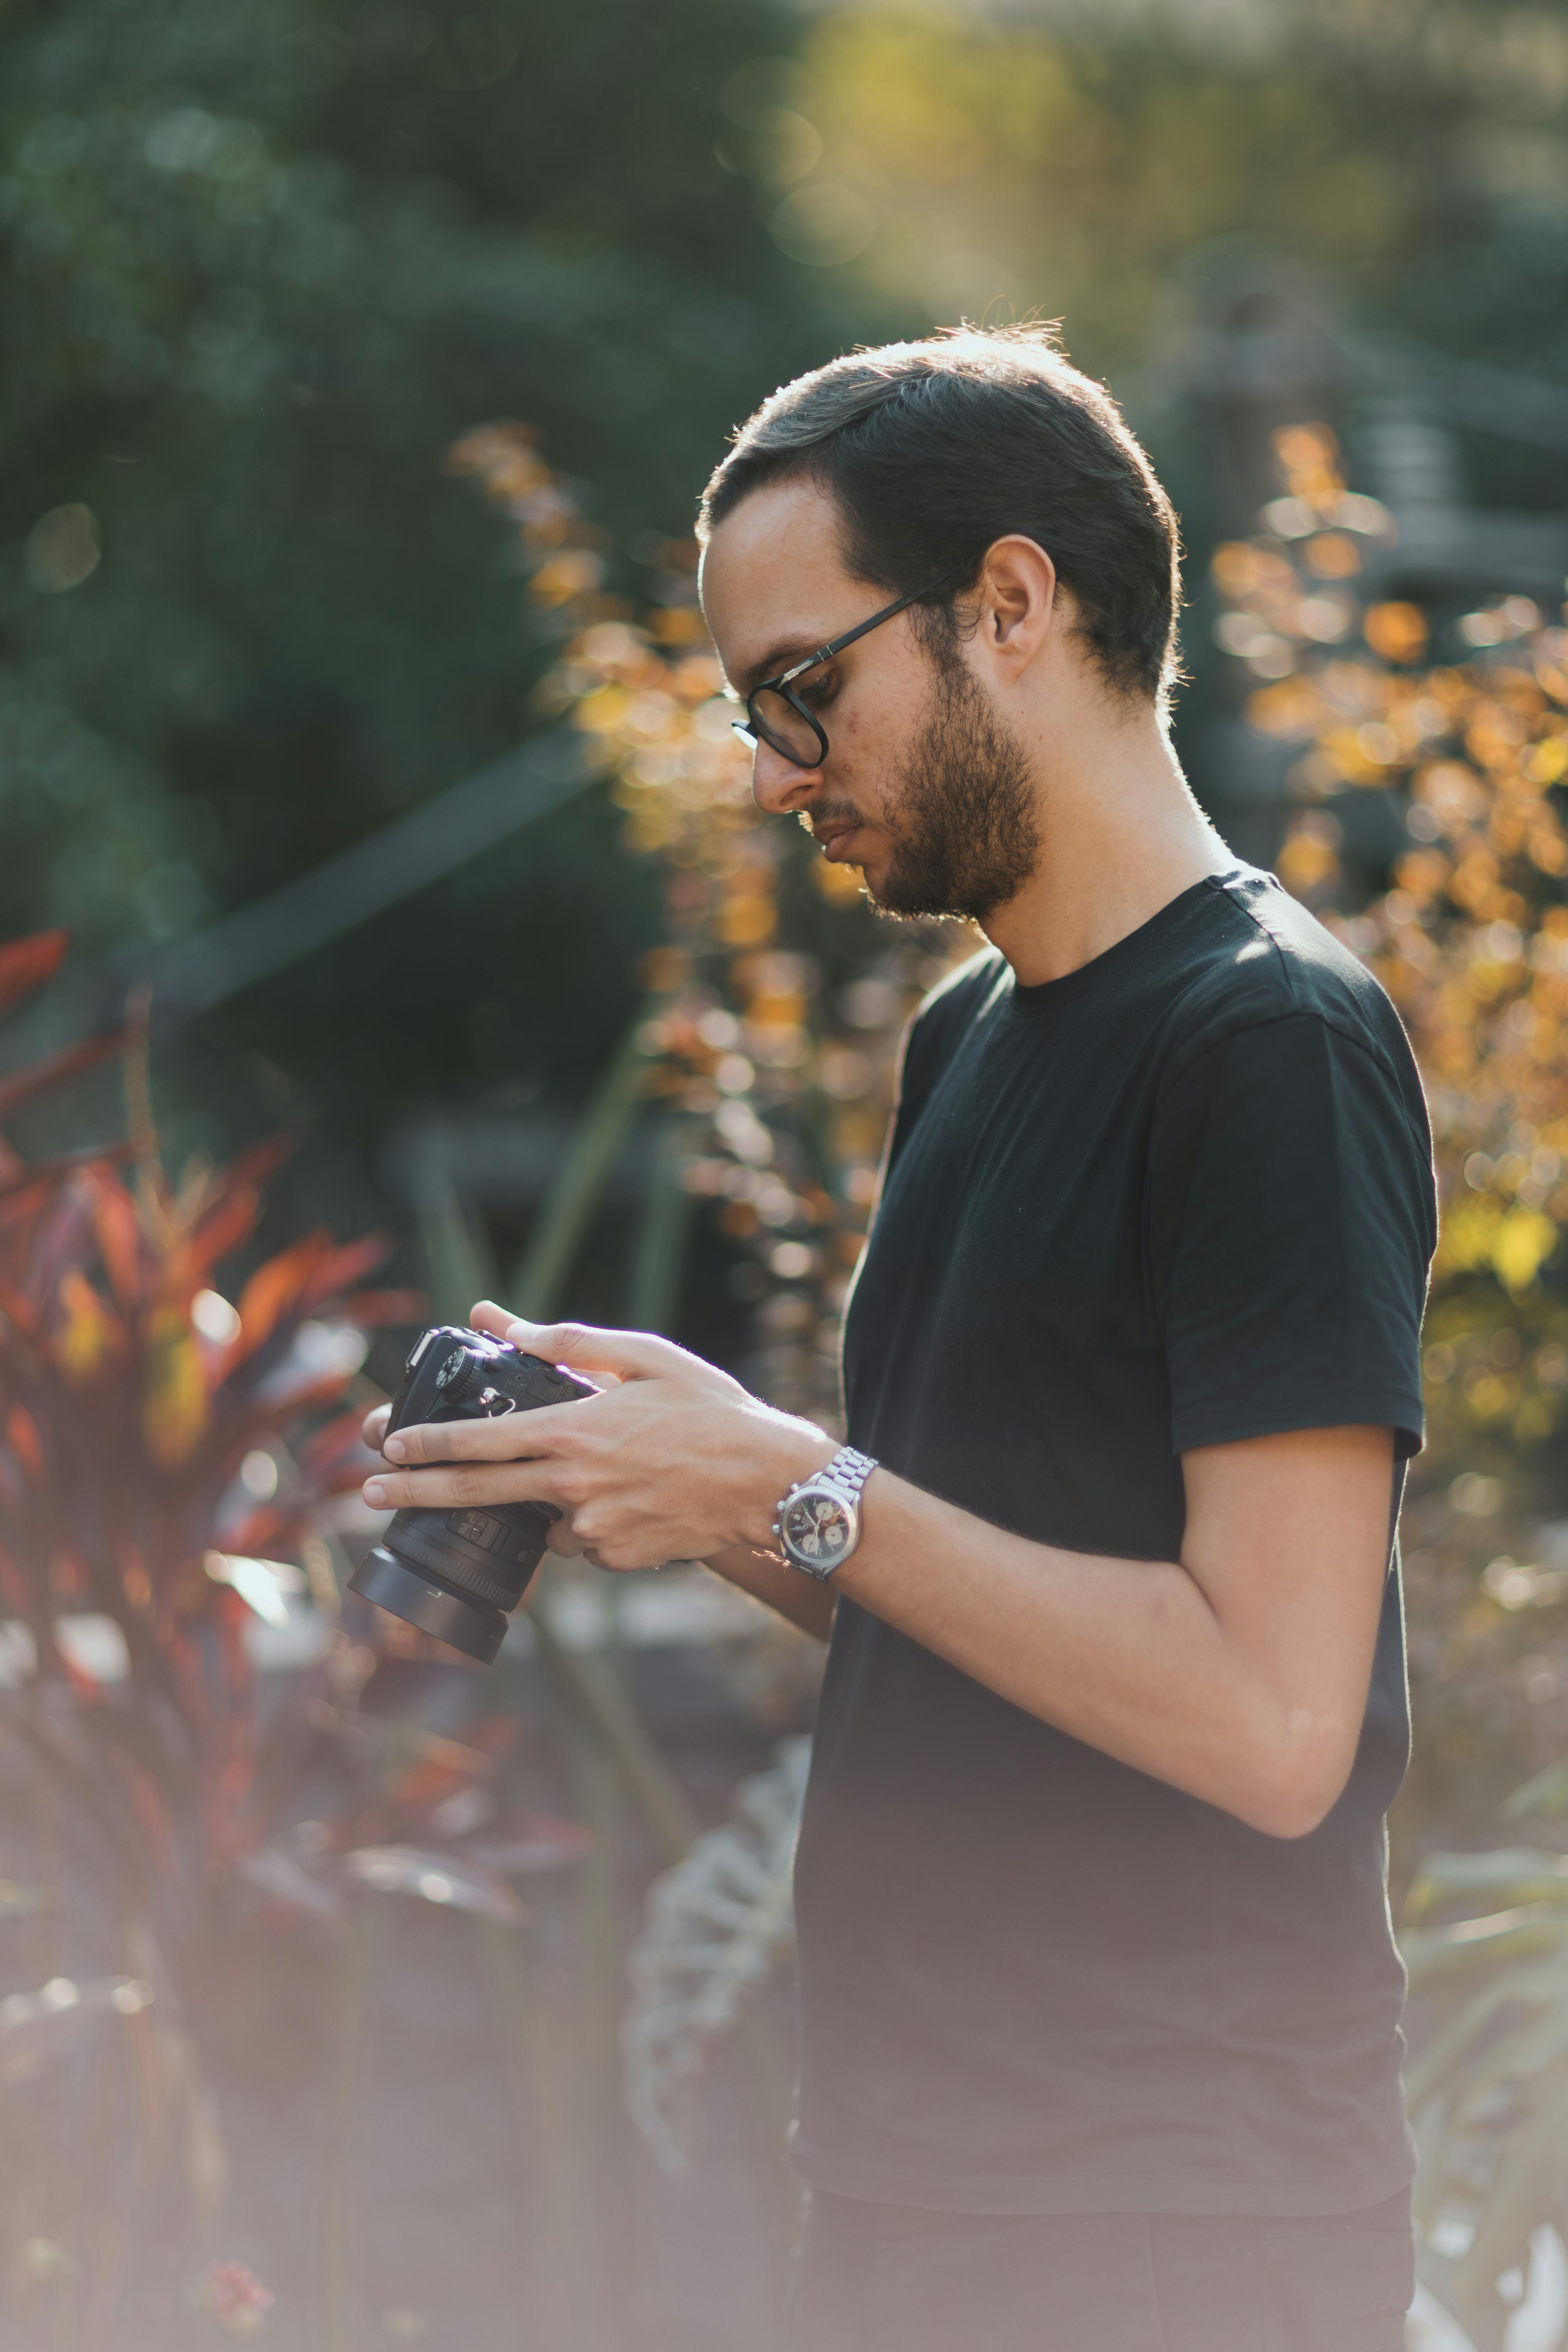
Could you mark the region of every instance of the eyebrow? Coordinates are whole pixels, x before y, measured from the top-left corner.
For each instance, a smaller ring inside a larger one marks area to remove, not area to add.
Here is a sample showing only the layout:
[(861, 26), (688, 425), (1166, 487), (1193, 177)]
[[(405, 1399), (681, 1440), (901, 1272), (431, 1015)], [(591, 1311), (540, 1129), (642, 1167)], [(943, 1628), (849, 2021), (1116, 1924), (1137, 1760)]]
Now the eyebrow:
[(816, 636), (799, 636), (776, 643), (757, 663), (749, 667), (735, 686), (743, 699), (766, 679), (780, 675), (831, 640)]

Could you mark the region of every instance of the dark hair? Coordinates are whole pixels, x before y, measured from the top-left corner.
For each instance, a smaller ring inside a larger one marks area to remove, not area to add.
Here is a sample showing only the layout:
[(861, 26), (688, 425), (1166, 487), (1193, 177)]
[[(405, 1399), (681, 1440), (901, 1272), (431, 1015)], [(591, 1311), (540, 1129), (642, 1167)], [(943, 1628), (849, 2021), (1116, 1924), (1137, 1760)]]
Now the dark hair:
[[(1077, 604), (1080, 627), (1115, 687), (1163, 701), (1176, 675), (1175, 618), (1180, 600), (1178, 524), (1169, 500), (1110, 396), (1066, 361), (1050, 328), (1034, 325), (993, 331), (966, 326), (922, 340), (846, 354), (778, 389), (740, 429), (703, 494), (697, 530), (703, 541), (752, 491), (791, 476), (808, 475), (834, 496), (843, 519), (845, 560), (858, 578), (905, 595), (950, 572), (974, 579), (985, 550), (999, 537), (1020, 532), (1047, 550)], [(951, 613), (952, 586), (926, 601)]]

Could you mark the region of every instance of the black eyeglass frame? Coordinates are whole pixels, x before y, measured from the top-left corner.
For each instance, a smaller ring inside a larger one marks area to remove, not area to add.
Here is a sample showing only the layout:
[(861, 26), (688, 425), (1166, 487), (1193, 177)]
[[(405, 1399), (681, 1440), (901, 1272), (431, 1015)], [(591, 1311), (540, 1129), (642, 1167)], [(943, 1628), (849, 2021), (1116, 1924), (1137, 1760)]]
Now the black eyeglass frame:
[[(758, 682), (746, 699), (746, 719), (731, 721), (732, 730), (753, 752), (763, 741), (795, 767), (819, 769), (828, 757), (829, 742), (824, 727), (802, 699), (791, 690), (795, 679), (837, 656), (859, 639), (901, 612), (931, 595), (935, 590), (968, 576), (973, 567), (965, 565), (951, 568), (921, 589), (898, 599), (776, 677)], [(758, 698), (768, 691), (782, 697), (810, 729), (821, 749), (816, 761), (799, 758), (787, 745), (777, 740), (755, 712)]]

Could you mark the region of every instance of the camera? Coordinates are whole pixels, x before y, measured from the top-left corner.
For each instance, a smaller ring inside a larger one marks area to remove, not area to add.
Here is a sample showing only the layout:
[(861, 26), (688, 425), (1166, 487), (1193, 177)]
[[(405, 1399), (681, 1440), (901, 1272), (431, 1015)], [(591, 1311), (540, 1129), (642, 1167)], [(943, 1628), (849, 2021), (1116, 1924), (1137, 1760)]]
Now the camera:
[[(401, 1508), (351, 1579), (349, 1590), (482, 1663), (492, 1662), (504, 1638), (507, 1614), (516, 1608), (546, 1548), (549, 1528), (560, 1513), (541, 1502), (455, 1509)], [(423, 1333), (409, 1354), (388, 1422), (388, 1434), (405, 1426), (500, 1416), (597, 1394), (590, 1382), (467, 1327), (433, 1327)]]

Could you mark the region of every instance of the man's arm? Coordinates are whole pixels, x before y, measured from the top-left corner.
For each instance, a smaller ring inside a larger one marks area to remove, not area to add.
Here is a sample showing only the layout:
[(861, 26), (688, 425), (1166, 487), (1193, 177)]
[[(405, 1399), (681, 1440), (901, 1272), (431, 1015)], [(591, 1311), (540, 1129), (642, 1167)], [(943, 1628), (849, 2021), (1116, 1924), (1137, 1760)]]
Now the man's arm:
[(829, 1637), (836, 1588), (1016, 1705), (1127, 1763), (1218, 1805), (1276, 1836), (1315, 1828), (1347, 1780), (1362, 1725), (1386, 1565), (1392, 1444), (1387, 1430), (1352, 1427), (1293, 1433), (1193, 1451), (1183, 1459), (1188, 1509), (1181, 1561), (1170, 1563), (1072, 1554), (1007, 1534), (881, 1471), (868, 1487), (862, 1542), (826, 1586), (744, 1547), (706, 1563), (807, 1632)]
[(1317, 1827), (1346, 1783), (1361, 1731), (1386, 1568), (1393, 1439), (1388, 1430), (1352, 1427), (1291, 1433), (1196, 1450), (1183, 1458), (1188, 1517), (1179, 1561), (1126, 1560), (1065, 1551), (1002, 1531), (881, 1471), (867, 1486), (860, 1545), (832, 1581), (839, 1591), (1017, 1706), (1124, 1762), (1217, 1805), (1271, 1835), (1296, 1836)]
[(1188, 1511), (1181, 1559), (1170, 1563), (1081, 1555), (1007, 1534), (881, 1473), (866, 1488), (862, 1542), (835, 1580), (845, 1593), (1007, 1699), (1071, 1735), (1277, 1837), (1304, 1835), (1321, 1822), (1348, 1780), (1361, 1731), (1386, 1570), (1392, 1445), (1389, 1430), (1351, 1427), (1291, 1433), (1200, 1449), (1183, 1457)]
[[(1346, 1784), (1362, 1724), (1386, 1568), (1392, 1441), (1388, 1429), (1308, 1430), (1196, 1449), (1184, 1457), (1188, 1523), (1179, 1560), (1129, 1560), (1073, 1553), (1002, 1530), (879, 1469), (865, 1488), (862, 1540), (833, 1586), (1016, 1705), (1128, 1764), (1280, 1837), (1306, 1834), (1324, 1817)], [(607, 1569), (647, 1568), (672, 1556), (702, 1557), (795, 1619), (784, 1578), (808, 1584), (795, 1570), (732, 1560), (733, 1548), (767, 1549), (778, 1496), (837, 1450), (827, 1435), (750, 1397), (734, 1381), (666, 1341), (637, 1335), (527, 1326), (488, 1307), (474, 1318), (534, 1351), (616, 1383), (601, 1395), (539, 1413), (398, 1433), (400, 1461), (369, 1483), (366, 1498), (378, 1507), (548, 1500), (566, 1514), (571, 1540)]]
[(832, 1585), (817, 1582), (785, 1562), (760, 1552), (749, 1545), (735, 1545), (705, 1559), (703, 1564), (724, 1580), (774, 1611), (801, 1631), (825, 1643), (831, 1635), (836, 1598)]

